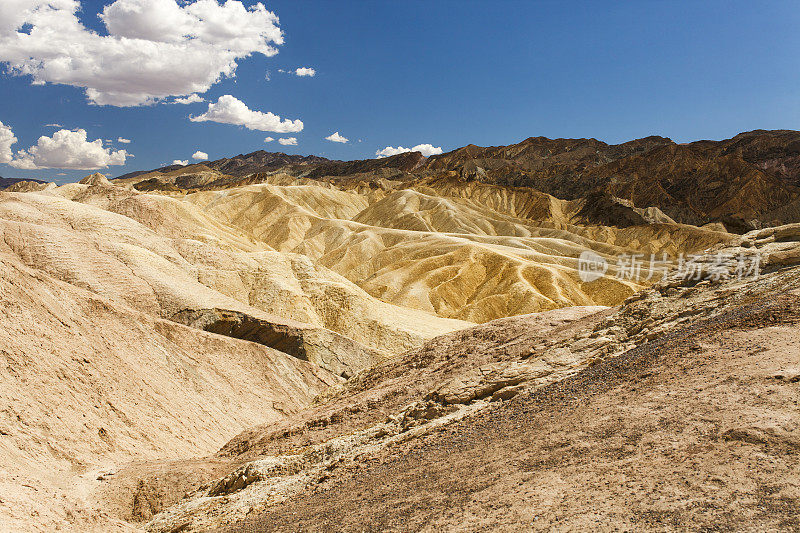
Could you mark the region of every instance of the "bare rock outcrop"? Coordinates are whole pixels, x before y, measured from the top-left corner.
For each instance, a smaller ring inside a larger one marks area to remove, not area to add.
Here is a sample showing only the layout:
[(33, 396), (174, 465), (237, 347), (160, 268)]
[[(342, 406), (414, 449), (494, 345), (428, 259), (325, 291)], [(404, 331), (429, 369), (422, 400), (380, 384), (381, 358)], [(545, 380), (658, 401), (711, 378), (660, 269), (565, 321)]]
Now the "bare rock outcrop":
[(366, 347), (351, 339), (326, 329), (278, 322), (234, 311), (222, 309), (193, 309), (179, 312), (170, 317), (173, 321), (210, 332), (253, 342), (267, 346), (327, 369), (345, 378), (350, 377), (359, 370), (373, 366), (388, 357), (388, 353)]

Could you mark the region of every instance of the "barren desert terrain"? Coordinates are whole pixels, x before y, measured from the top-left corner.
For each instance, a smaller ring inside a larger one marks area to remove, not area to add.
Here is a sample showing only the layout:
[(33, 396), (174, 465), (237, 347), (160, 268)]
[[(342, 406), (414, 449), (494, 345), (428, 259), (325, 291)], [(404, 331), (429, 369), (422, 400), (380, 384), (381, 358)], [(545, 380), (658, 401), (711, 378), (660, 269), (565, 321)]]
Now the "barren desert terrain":
[[(68, 185), (16, 182), (0, 194), (3, 416), (0, 417), (0, 520), (11, 531), (522, 530), (789, 530), (800, 528), (800, 226), (787, 198), (747, 196), (748, 205), (703, 206), (700, 188), (662, 204), (658, 198), (624, 194), (599, 182), (590, 190), (532, 187), (550, 179), (546, 165), (535, 158), (546, 140), (560, 155), (558, 169), (601, 164), (565, 140), (528, 139), (521, 148), (465, 149), (426, 159), (417, 154), (369, 161), (297, 160), (268, 152), (109, 179), (97, 173)], [(640, 140), (633, 145), (603, 148), (606, 158), (647, 169), (669, 140)], [(759, 146), (785, 140), (785, 131), (740, 137), (739, 167), (756, 158)], [(633, 272), (621, 259), (665, 257), (662, 273)], [(588, 252), (607, 266), (604, 275), (588, 280), (580, 263)], [(723, 147), (698, 150), (694, 157), (734, 157)]]

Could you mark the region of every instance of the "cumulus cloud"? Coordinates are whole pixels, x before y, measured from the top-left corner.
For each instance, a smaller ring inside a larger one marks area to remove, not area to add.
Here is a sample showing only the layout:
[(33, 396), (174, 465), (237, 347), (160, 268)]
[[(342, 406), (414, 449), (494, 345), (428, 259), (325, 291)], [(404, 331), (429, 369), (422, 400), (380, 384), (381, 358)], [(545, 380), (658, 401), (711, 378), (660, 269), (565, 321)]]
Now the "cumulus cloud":
[(80, 0), (3, 0), (0, 4), (0, 62), (5, 62), (11, 75), (31, 76), (33, 84), (56, 83), (84, 88), (90, 102), (98, 105), (133, 106), (153, 103), (171, 96), (192, 98), (192, 94), (203, 93), (222, 78), (233, 76), (239, 60), (255, 54), (273, 57), (284, 40), (277, 16), (259, 3), (246, 8), (240, 0), (198, 0), (178, 2), (174, 0), (117, 0), (105, 7), (99, 16), (105, 25), (107, 36), (83, 27), (77, 15), (82, 9)]
[(208, 154), (204, 152), (200, 151), (196, 151), (192, 156), (193, 159), (198, 160), (208, 160), (209, 158)]
[(423, 156), (428, 157), (434, 155), (438, 155), (443, 153), (442, 147), (435, 147), (431, 144), (426, 143), (424, 144), (420, 144), (413, 147), (411, 151), (416, 151), (421, 152)]
[(278, 139), (279, 144), (286, 146), (296, 146), (298, 143), (297, 138), (293, 137), (288, 137), (290, 138), (282, 138)]
[(133, 157), (127, 151), (104, 148), (102, 139), (88, 141), (87, 132), (81, 128), (73, 131), (63, 129), (54, 133), (52, 137), (42, 136), (38, 139), (37, 144), (25, 150), (19, 150), (9, 164), (16, 168), (31, 170), (49, 168), (91, 170), (106, 168), (111, 165), (124, 165), (127, 157)]
[(269, 136), (264, 139), (265, 144), (271, 142), (275, 140), (273, 137), (269, 137)]
[(379, 158), (383, 157), (387, 157), (403, 153), (409, 152), (413, 151), (410, 148), (406, 148), (399, 146), (396, 148), (388, 146), (383, 149), (376, 151), (375, 155), (379, 157)]
[(0, 120), (0, 163), (9, 164), (13, 158), (11, 146), (18, 141), (10, 127), (5, 125)]
[(326, 137), (325, 138), (325, 139), (332, 142), (341, 143), (347, 143), (348, 139), (339, 134), (339, 132), (338, 131)]
[(252, 130), (286, 133), (303, 131), (303, 124), (301, 120), (282, 119), (278, 116), (270, 112), (265, 113), (249, 109), (246, 104), (231, 95), (222, 95), (216, 103), (210, 103), (206, 112), (196, 117), (190, 117), (190, 121), (197, 122), (208, 121), (229, 124), (240, 125)]
[(194, 93), (188, 96), (174, 99), (173, 103), (186, 105), (194, 103), (204, 102), (206, 100), (195, 93)]
[(119, 137), (118, 136), (117, 142), (125, 144), (127, 144), (131, 143), (131, 140), (125, 138)]
[(189, 164), (189, 161), (187, 160), (179, 160), (177, 159), (172, 161), (171, 165), (178, 165), (185, 166)]
[(434, 155), (442, 154), (443, 152), (442, 147), (435, 147), (430, 144), (420, 144), (410, 148), (406, 148), (399, 146), (396, 148), (388, 146), (383, 149), (376, 152), (376, 156), (380, 158), (414, 151), (421, 152), (423, 156), (427, 157)]
[[(294, 70), (277, 69), (278, 72), (284, 74), (293, 74), (299, 77), (314, 77), (316, 73), (316, 69), (309, 67), (299, 67)], [(267, 79), (269, 82), (269, 71), (267, 74)]]

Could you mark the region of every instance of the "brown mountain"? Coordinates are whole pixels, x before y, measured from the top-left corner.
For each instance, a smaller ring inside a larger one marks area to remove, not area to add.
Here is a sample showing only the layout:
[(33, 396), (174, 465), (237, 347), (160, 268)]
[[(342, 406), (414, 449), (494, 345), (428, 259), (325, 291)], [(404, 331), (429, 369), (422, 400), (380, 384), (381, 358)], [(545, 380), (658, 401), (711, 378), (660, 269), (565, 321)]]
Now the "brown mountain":
[(156, 173), (154, 172), (162, 173), (166, 173), (175, 171), (183, 168), (183, 165), (169, 165), (151, 170), (144, 170), (136, 171), (128, 173), (118, 176), (114, 179), (124, 180), (125, 179), (132, 179), (147, 174)]
[(293, 155), (277, 152), (268, 152), (262, 150), (246, 154), (240, 154), (231, 158), (226, 158), (206, 163), (205, 166), (223, 173), (237, 177), (260, 172), (271, 172), (287, 166), (301, 166), (316, 165), (327, 163), (328, 159), (313, 155), (307, 156)]
[(170, 165), (151, 170), (135, 171), (119, 176), (113, 179), (130, 179), (155, 173), (166, 174), (185, 169), (195, 171), (198, 164), (226, 175), (238, 177), (261, 172), (269, 172), (294, 165), (301, 166), (316, 165), (330, 161), (328, 159), (314, 155), (308, 156), (292, 155), (279, 152), (268, 152), (261, 150), (246, 154), (240, 154), (230, 158), (223, 158), (218, 160), (187, 165)]
[[(319, 165), (306, 176), (310, 178), (320, 178), (328, 176), (336, 177), (384, 171), (387, 177), (411, 172), (419, 168), (425, 161), (425, 157), (419, 152), (407, 152), (384, 158), (352, 161), (345, 162), (339, 161), (331, 161)], [(388, 174), (385, 170), (389, 170)]]
[(18, 183), (26, 181), (30, 182), (41, 183), (46, 183), (46, 182), (39, 180), (28, 178), (5, 178), (0, 175), (0, 190), (2, 190)]
[(674, 144), (670, 139), (654, 136), (617, 145), (609, 145), (596, 139), (549, 139), (545, 137), (532, 137), (513, 145), (483, 148), (471, 145), (429, 159), (424, 168), (433, 171), (454, 171), (466, 179), (487, 179), (501, 185), (530, 186), (562, 198), (571, 199), (583, 196), (588, 190), (579, 178), (588, 170), (625, 157), (647, 152), (657, 147)]
[(657, 206), (677, 220), (692, 223), (703, 223), (737, 217), (744, 220), (758, 219), (767, 224), (780, 221), (765, 220), (763, 215), (799, 197), (797, 189), (745, 160), (738, 153), (726, 153), (718, 149), (706, 150), (702, 144), (693, 145), (669, 145), (656, 148), (646, 153), (628, 157), (589, 170), (586, 174), (586, 182), (588, 186), (631, 201), (638, 206)]
[[(318, 180), (350, 178), (366, 184), (383, 178), (419, 183), (476, 181), (503, 187), (522, 187), (546, 193), (562, 199), (605, 198), (609, 204), (619, 205), (616, 198), (636, 209), (657, 208), (677, 222), (699, 225), (721, 221), (730, 231), (741, 232), (760, 227), (800, 221), (800, 132), (788, 130), (755, 130), (721, 141), (704, 140), (680, 145), (665, 137), (652, 136), (614, 145), (594, 139), (555, 139), (532, 137), (514, 145), (489, 147), (468, 145), (441, 155), (426, 158), (416, 151), (385, 158), (350, 161), (334, 161), (315, 156), (302, 156), (260, 151), (197, 165), (165, 167), (152, 172), (132, 173), (120, 177), (135, 181), (150, 180), (147, 184), (136, 185), (151, 190), (213, 188), (222, 188), (269, 179), (262, 174), (283, 171), (292, 176)], [(609, 217), (600, 217), (605, 225)]]
[(721, 141), (699, 141), (681, 145), (662, 137), (648, 137), (612, 146), (596, 139), (550, 139), (542, 137), (529, 138), (515, 145), (484, 148), (471, 145), (429, 159), (424, 167), (429, 176), (454, 175), (466, 180), (477, 180), (508, 186), (530, 187), (566, 199), (585, 197), (591, 193), (603, 193), (629, 201), (638, 207), (655, 206), (680, 222), (699, 224), (721, 220), (733, 229), (795, 221), (800, 214), (796, 207), (800, 199), (800, 132), (787, 130), (755, 130)]

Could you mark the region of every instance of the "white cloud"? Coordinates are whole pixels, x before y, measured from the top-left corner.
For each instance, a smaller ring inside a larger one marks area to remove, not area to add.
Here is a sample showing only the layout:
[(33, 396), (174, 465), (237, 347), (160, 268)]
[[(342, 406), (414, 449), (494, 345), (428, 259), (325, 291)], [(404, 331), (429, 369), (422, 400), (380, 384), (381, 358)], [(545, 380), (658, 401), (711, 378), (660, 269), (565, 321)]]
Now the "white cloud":
[(403, 153), (409, 152), (413, 151), (409, 148), (406, 148), (399, 146), (396, 148), (388, 146), (381, 150), (376, 151), (375, 155), (379, 157), (387, 157)]
[(269, 137), (269, 136), (264, 139), (265, 144), (271, 142), (275, 140), (273, 137)]
[(421, 152), (423, 156), (428, 157), (434, 155), (438, 155), (443, 153), (442, 147), (435, 147), (431, 144), (423, 144), (417, 145), (412, 148), (412, 151), (416, 151)]
[(193, 93), (185, 97), (179, 98), (175, 98), (173, 101), (174, 104), (181, 104), (186, 105), (194, 103), (204, 102), (206, 100), (202, 97), (201, 97), (195, 93)]
[(196, 151), (192, 156), (193, 159), (198, 160), (208, 160), (209, 158), (208, 154), (204, 152), (200, 151)]
[(52, 127), (62, 129), (63, 127), (63, 126), (57, 123), (53, 123), (49, 124), (46, 124), (45, 127)]
[(18, 140), (13, 133), (11, 127), (4, 125), (0, 120), (0, 163), (9, 164), (13, 159), (11, 146), (17, 142)]
[(171, 165), (178, 165), (185, 166), (189, 164), (189, 161), (187, 160), (177, 160), (177, 159), (172, 161)]
[(103, 141), (99, 139), (92, 141), (87, 141), (87, 131), (80, 129), (74, 131), (62, 129), (54, 133), (52, 137), (41, 136), (35, 146), (17, 152), (9, 164), (16, 168), (32, 170), (48, 168), (69, 169), (94, 170), (107, 167), (111, 165), (124, 165), (127, 157), (133, 156), (123, 149), (115, 151), (103, 147)]
[(298, 143), (297, 138), (293, 137), (288, 137), (290, 138), (282, 138), (278, 139), (279, 144), (286, 146), (296, 146)]
[(208, 110), (201, 115), (189, 119), (194, 122), (201, 122), (208, 121), (229, 124), (240, 125), (252, 130), (267, 131), (281, 133), (299, 132), (304, 128), (301, 120), (282, 119), (278, 116), (270, 112), (265, 113), (258, 111), (250, 110), (247, 105), (231, 95), (222, 95), (216, 103), (209, 103)]
[(338, 131), (326, 137), (325, 138), (325, 139), (332, 142), (341, 143), (347, 143), (348, 139), (340, 135)]
[[(316, 74), (316, 69), (309, 67), (299, 67), (294, 70), (277, 69), (277, 72), (284, 74), (293, 74), (299, 77), (314, 77)], [(269, 72), (267, 72), (267, 79), (269, 82)]]
[(442, 154), (443, 152), (441, 147), (435, 147), (430, 144), (420, 144), (410, 148), (406, 148), (399, 146), (396, 148), (389, 146), (376, 152), (376, 156), (381, 157), (386, 157), (409, 152), (416, 151), (421, 152), (423, 156), (427, 157), (434, 155)]
[(11, 75), (31, 76), (34, 84), (56, 83), (84, 88), (91, 103), (100, 105), (131, 106), (149, 104), (171, 96), (183, 96), (205, 92), (222, 78), (233, 76), (239, 60), (256, 53), (269, 57), (277, 53), (275, 46), (284, 43), (277, 16), (259, 3), (247, 8), (238, 0), (197, 0), (179, 3), (174, 0), (117, 0), (105, 7), (99, 16), (105, 24), (108, 35), (102, 35), (83, 26), (76, 15), (82, 8), (80, 0), (1, 0), (0, 5), (0, 62), (6, 62)]
[(117, 140), (117, 142), (125, 144), (127, 144), (131, 143), (131, 140), (120, 137)]

